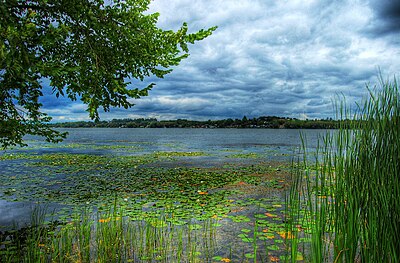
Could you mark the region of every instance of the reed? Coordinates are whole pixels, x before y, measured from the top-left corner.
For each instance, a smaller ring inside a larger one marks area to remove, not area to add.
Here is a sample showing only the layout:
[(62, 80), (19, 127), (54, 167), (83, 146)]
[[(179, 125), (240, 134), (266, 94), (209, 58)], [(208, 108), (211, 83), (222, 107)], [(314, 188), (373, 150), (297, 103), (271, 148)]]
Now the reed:
[[(340, 120), (338, 129), (334, 132), (329, 132), (322, 137), (315, 154), (307, 153), (306, 139), (303, 138), (302, 156), (294, 166), (292, 189), (287, 199), (288, 212), (287, 229), (295, 231), (295, 224), (307, 222), (310, 227), (311, 244), (308, 253), (310, 262), (400, 262), (400, 203), (398, 199), (400, 195), (400, 152), (400, 99), (397, 79), (385, 82), (381, 77), (379, 87), (368, 88), (369, 96), (351, 116), (342, 99), (336, 106), (337, 113)], [(288, 253), (293, 262), (298, 249), (299, 240), (296, 238), (290, 241)], [(300, 216), (300, 211), (306, 211), (304, 216)]]
[(213, 220), (196, 221), (190, 220), (184, 225), (175, 226), (167, 220), (167, 215), (162, 215), (145, 220), (135, 221), (124, 215), (124, 210), (115, 204), (107, 211), (96, 213), (85, 208), (77, 210), (72, 216), (71, 221), (52, 228), (45, 222), (44, 212), (32, 212), (32, 226), (23, 231), (23, 235), (15, 234), (12, 240), (2, 248), (0, 255), (0, 262), (10, 263), (19, 262), (131, 262), (209, 262), (214, 254), (215, 240), (215, 229), (213, 225)]

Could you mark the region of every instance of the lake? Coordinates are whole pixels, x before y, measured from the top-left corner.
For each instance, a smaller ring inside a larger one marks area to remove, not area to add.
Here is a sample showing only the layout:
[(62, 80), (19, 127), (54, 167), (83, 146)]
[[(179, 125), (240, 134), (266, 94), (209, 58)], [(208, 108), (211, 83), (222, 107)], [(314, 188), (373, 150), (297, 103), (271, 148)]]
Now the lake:
[[(59, 129), (69, 133), (68, 138), (63, 142), (59, 144), (61, 146), (71, 144), (83, 144), (104, 146), (127, 145), (132, 145), (140, 146), (138, 153), (145, 153), (157, 151), (166, 151), (170, 150), (187, 151), (204, 151), (217, 153), (224, 150), (235, 150), (253, 152), (259, 152), (266, 148), (273, 150), (278, 150), (286, 153), (292, 152), (301, 145), (300, 133), (304, 134), (311, 148), (315, 147), (318, 136), (325, 133), (325, 130), (254, 129), (154, 129), (148, 128), (144, 129), (104, 128), (79, 128), (77, 129)], [(29, 144), (40, 147), (41, 143), (47, 146), (42, 152), (59, 151), (60, 147), (54, 149), (41, 141), (33, 140)], [(105, 151), (102, 148), (100, 153), (115, 154), (113, 153), (121, 154), (121, 152)], [(33, 138), (28, 137), (28, 140)]]
[[(147, 161), (139, 165), (146, 166), (169, 167), (220, 167), (227, 164), (236, 163), (246, 164), (275, 161), (280, 162), (290, 162), (296, 154), (301, 146), (300, 133), (304, 134), (307, 139), (310, 148), (315, 148), (318, 137), (327, 131), (321, 130), (246, 129), (144, 129), (81, 128), (77, 129), (61, 129), (69, 133), (65, 141), (56, 145), (47, 143), (37, 137), (27, 137), (28, 147), (4, 151), (0, 156), (12, 156), (23, 155), (25, 158), (3, 158), (0, 162), (1, 175), (0, 180), (0, 225), (9, 225), (16, 221), (22, 223), (28, 221), (33, 206), (37, 203), (46, 203), (46, 199), (42, 200), (40, 195), (47, 193), (37, 189), (47, 186), (51, 190), (57, 187), (54, 182), (41, 178), (44, 170), (40, 167), (32, 166), (37, 160), (30, 158), (26, 159), (26, 156), (47, 156), (63, 154), (107, 156), (142, 156), (157, 153), (163, 153), (163, 157), (168, 157), (168, 153), (174, 153), (174, 158), (159, 158), (150, 162)], [(59, 181), (70, 175), (64, 171), (57, 171)], [(30, 200), (28, 193), (18, 194), (23, 189), (27, 191), (38, 191)], [(60, 205), (50, 200), (48, 205), (50, 209)], [(38, 178), (38, 181), (31, 181), (27, 178)], [(58, 165), (51, 169), (58, 169)], [(180, 156), (176, 153), (185, 153)], [(199, 153), (193, 155), (188, 153)]]

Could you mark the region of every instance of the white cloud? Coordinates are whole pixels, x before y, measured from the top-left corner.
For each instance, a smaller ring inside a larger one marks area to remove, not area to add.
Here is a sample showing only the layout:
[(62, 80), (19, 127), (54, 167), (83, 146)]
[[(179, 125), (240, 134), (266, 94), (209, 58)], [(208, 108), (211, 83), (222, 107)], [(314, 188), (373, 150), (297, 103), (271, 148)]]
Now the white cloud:
[[(157, 116), (163, 119), (175, 116), (196, 119), (235, 117), (258, 115), (286, 115), (316, 117), (324, 118), (332, 115), (332, 108), (329, 102), (337, 93), (343, 93), (349, 96), (349, 100), (359, 100), (366, 92), (364, 83), (376, 81), (377, 67), (380, 67), (384, 75), (398, 74), (400, 69), (400, 48), (398, 41), (400, 32), (393, 21), (397, 21), (395, 4), (385, 0), (383, 7), (378, 0), (363, 1), (359, 0), (289, 0), (285, 1), (267, 0), (197, 0), (153, 0), (149, 12), (160, 12), (159, 26), (165, 29), (178, 29), (186, 21), (191, 32), (216, 25), (219, 27), (212, 36), (191, 46), (190, 57), (162, 80), (154, 80), (157, 84), (148, 97), (134, 102), (138, 105), (127, 111), (113, 110), (101, 117), (106, 118), (133, 116)], [(68, 112), (80, 110), (85, 114), (84, 109), (74, 109), (67, 106), (64, 110)]]

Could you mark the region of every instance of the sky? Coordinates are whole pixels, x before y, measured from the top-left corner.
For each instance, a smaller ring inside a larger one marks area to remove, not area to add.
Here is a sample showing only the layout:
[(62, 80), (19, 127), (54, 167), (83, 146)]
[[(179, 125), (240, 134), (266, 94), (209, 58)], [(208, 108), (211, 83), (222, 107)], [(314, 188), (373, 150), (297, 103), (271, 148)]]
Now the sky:
[[(115, 108), (106, 113), (100, 111), (100, 120), (110, 120), (116, 118), (134, 118), (181, 119), (200, 120), (268, 116), (291, 117), (301, 119), (327, 118), (335, 116), (333, 101), (344, 95), (348, 104), (352, 105), (366, 97), (367, 91), (366, 85), (373, 86), (378, 83), (379, 70), (385, 79), (392, 79), (400, 74), (400, 0), (190, 0), (153, 0), (148, 13), (160, 12), (158, 26), (164, 29), (178, 30), (184, 21), (188, 23), (190, 32), (214, 26), (219, 27), (209, 38), (189, 46), (191, 55), (163, 79), (149, 78), (146, 82), (155, 82), (156, 86), (150, 91), (149, 96), (134, 101), (135, 106), (127, 110)], [(42, 110), (52, 116), (54, 122), (90, 120), (85, 105), (78, 101), (73, 103), (66, 98), (55, 99), (55, 96), (47, 93), (44, 97)], [(144, 87), (146, 83), (135, 83)]]

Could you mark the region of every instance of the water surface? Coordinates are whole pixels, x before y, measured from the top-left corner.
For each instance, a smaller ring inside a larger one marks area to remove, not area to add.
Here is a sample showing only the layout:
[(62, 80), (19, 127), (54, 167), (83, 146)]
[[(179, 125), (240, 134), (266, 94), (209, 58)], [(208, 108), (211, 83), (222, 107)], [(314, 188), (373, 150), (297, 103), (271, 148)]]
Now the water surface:
[[(306, 137), (310, 148), (315, 148), (318, 137), (327, 131), (321, 130), (287, 130), (265, 129), (148, 129), (79, 128), (75, 129), (61, 129), (69, 133), (65, 141), (59, 144), (50, 144), (39, 138), (31, 136), (27, 137), (28, 147), (4, 151), (0, 154), (29, 154), (34, 155), (68, 153), (73, 154), (89, 154), (109, 156), (123, 155), (132, 156), (140, 156), (157, 153), (180, 152), (186, 153), (190, 152), (201, 153), (197, 156), (183, 157), (153, 162), (144, 165), (167, 167), (185, 166), (192, 167), (219, 167), (227, 164), (268, 162), (272, 161), (287, 162), (291, 161), (297, 154), (301, 145), (300, 132)], [(13, 221), (27, 222), (35, 203), (25, 200), (21, 202), (11, 202), (13, 188), (0, 185), (0, 225), (10, 225)], [(40, 169), (27, 168), (24, 161), (18, 160), (0, 160), (0, 174), (3, 178), (12, 177), (16, 174), (31, 178), (42, 176)], [(50, 208), (55, 204), (48, 204)]]

